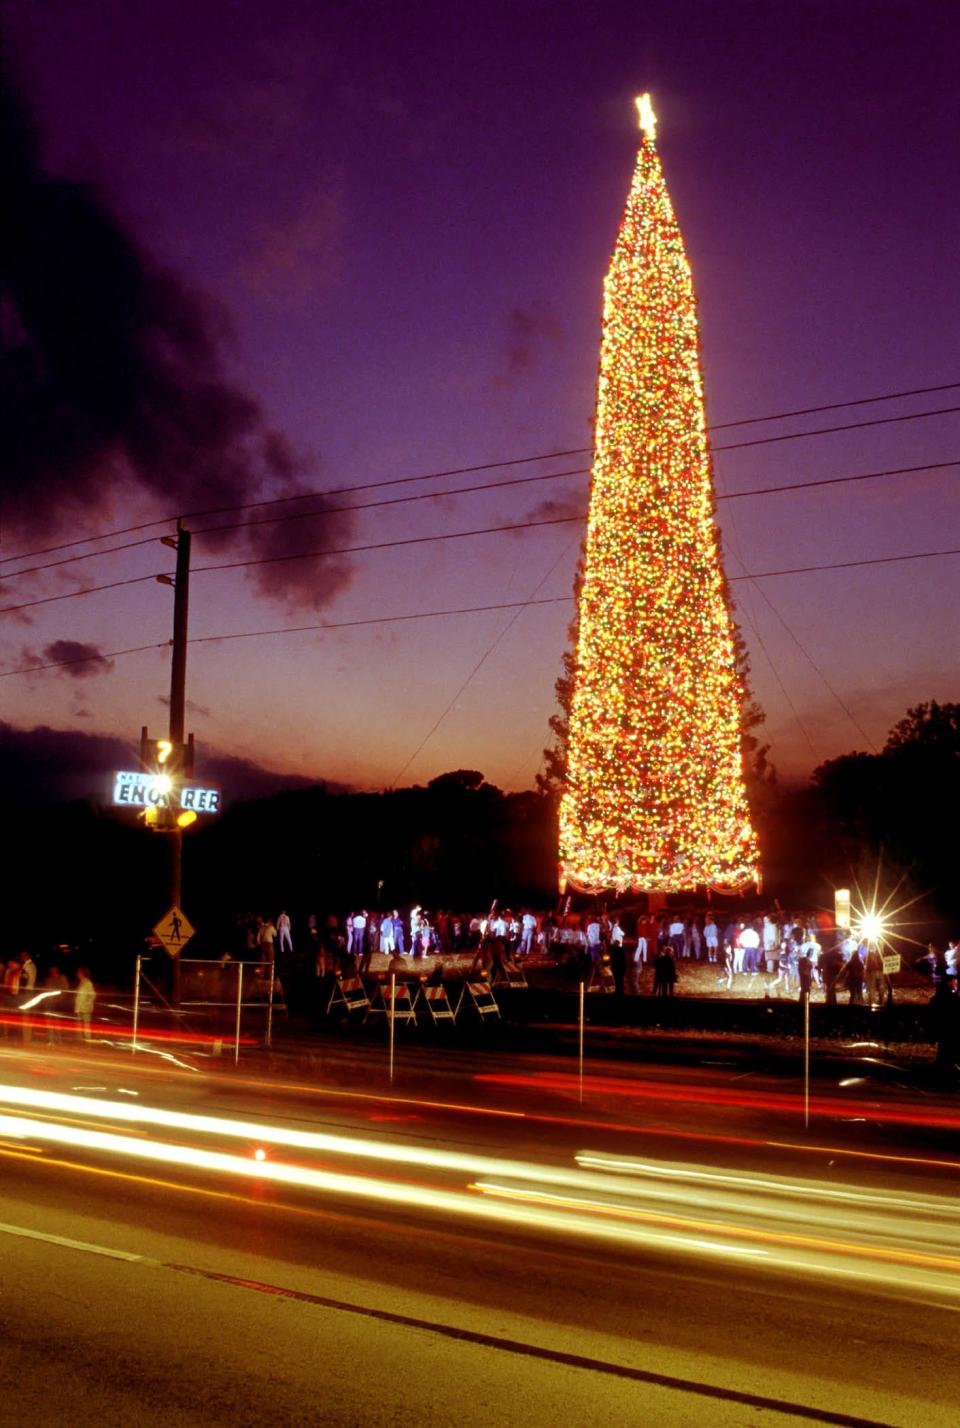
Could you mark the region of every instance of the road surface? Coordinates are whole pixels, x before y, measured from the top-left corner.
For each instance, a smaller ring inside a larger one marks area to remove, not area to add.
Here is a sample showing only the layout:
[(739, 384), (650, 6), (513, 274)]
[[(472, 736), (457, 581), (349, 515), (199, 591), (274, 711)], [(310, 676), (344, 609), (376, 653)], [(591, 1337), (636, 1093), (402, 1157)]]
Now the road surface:
[(726, 1067), (617, 1066), (589, 1079), (583, 1104), (569, 1063), (519, 1057), (477, 1073), (475, 1058), (426, 1051), (391, 1089), (365, 1046), (337, 1054), (310, 1080), (138, 1062), (99, 1048), (33, 1046), (0, 1053), (0, 1423), (48, 1424), (627, 1425), (774, 1425), (807, 1422), (955, 1426), (960, 1395), (960, 1128), (955, 1097), (917, 1099), (896, 1086), (820, 1087), (821, 1113), (807, 1137), (796, 1125), (795, 1088)]

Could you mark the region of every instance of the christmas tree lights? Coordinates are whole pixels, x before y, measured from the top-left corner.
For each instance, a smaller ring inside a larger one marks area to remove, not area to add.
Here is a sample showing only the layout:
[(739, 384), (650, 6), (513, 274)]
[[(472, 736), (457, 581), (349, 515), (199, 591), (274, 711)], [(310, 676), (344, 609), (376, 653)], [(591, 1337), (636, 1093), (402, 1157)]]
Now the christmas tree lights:
[(560, 854), (564, 881), (586, 890), (682, 891), (704, 884), (743, 885), (758, 877), (758, 849), (746, 799), (740, 738), (744, 691), (739, 677), (715, 523), (692, 275), (654, 145), (655, 119), (648, 97), (637, 101), (643, 135), (634, 176), (605, 285), (594, 458), (569, 735), (566, 784), (560, 810)]

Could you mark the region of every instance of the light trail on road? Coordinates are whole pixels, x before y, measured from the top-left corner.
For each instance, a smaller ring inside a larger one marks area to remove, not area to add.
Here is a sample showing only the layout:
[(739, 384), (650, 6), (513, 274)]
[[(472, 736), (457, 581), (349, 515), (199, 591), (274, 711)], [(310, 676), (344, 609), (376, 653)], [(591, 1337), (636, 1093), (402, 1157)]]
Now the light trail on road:
[[(681, 1252), (688, 1255), (743, 1259), (778, 1271), (854, 1278), (891, 1292), (960, 1300), (960, 1207), (953, 1197), (912, 1193), (907, 1195), (782, 1176), (690, 1166), (591, 1151), (580, 1151), (574, 1164), (552, 1164), (361, 1136), (309, 1131), (270, 1122), (179, 1111), (127, 1101), (0, 1084), (0, 1135), (8, 1143), (66, 1146), (96, 1156), (175, 1167), (182, 1172), (226, 1177), (249, 1188), (264, 1184), (451, 1219), (471, 1220), (519, 1233), (547, 1232), (569, 1241), (604, 1240), (624, 1251)], [(247, 1155), (197, 1142), (212, 1140), (247, 1146)], [(174, 1132), (184, 1140), (159, 1139), (153, 1132)], [(296, 1151), (296, 1162), (276, 1155)]]
[[(641, 1101), (678, 1102), (705, 1107), (726, 1107), (739, 1109), (784, 1112), (795, 1115), (803, 1109), (803, 1097), (796, 1093), (736, 1091), (721, 1087), (673, 1086), (658, 1079), (645, 1082), (591, 1075), (591, 1092)], [(811, 1098), (810, 1113), (826, 1118), (861, 1118), (940, 1130), (960, 1130), (960, 1112), (923, 1112), (901, 1105), (881, 1106), (873, 1102), (839, 1100), (817, 1095)], [(475, 1078), (479, 1083), (572, 1093), (578, 1089), (578, 1079), (575, 1075), (560, 1073), (540, 1073), (530, 1076), (501, 1073), (483, 1073)]]

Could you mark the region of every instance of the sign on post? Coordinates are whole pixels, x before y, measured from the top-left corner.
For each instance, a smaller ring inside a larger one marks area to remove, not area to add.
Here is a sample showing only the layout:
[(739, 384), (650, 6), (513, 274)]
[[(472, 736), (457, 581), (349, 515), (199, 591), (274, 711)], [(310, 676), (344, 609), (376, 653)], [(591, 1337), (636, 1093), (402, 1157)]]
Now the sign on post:
[(179, 907), (173, 906), (155, 926), (153, 931), (171, 957), (176, 957), (193, 936), (195, 930)]
[(852, 924), (851, 917), (851, 899), (850, 890), (845, 888), (835, 890), (835, 926), (842, 929), (850, 929)]
[(129, 771), (116, 771), (113, 776), (113, 805), (140, 808), (155, 808), (178, 807), (184, 811), (213, 814), (221, 811), (221, 790), (187, 783), (178, 784), (168, 775)]
[(901, 955), (897, 953), (884, 953), (882, 956), (883, 970), (884, 974), (888, 976), (901, 971)]

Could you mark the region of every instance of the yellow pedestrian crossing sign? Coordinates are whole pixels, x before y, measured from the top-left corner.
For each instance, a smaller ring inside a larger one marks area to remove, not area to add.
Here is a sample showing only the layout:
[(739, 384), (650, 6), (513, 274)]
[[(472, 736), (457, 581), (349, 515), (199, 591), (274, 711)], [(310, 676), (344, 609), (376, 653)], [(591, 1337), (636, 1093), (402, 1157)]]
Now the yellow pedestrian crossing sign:
[(193, 936), (195, 930), (179, 907), (173, 906), (155, 926), (153, 932), (171, 956), (176, 956)]

